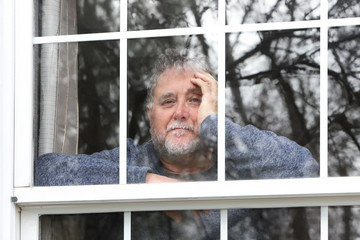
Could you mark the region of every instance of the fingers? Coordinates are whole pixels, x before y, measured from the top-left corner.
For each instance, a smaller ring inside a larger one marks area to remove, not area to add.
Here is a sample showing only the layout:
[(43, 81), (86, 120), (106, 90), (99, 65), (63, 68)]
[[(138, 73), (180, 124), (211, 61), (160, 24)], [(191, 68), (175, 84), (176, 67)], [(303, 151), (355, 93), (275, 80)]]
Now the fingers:
[(152, 173), (147, 173), (146, 175), (145, 182), (148, 183), (167, 183), (182, 182), (179, 180), (171, 178), (156, 174)]
[(165, 214), (170, 217), (170, 218), (176, 222), (181, 222), (182, 218), (181, 213), (180, 211), (165, 211)]
[(218, 85), (217, 81), (213, 78), (211, 74), (203, 72), (197, 72), (191, 80), (192, 83), (200, 87), (202, 91), (203, 95), (209, 93), (210, 93), (217, 96), (217, 91)]
[(192, 210), (192, 213), (195, 219), (199, 220), (201, 217), (200, 213), (202, 213), (208, 215), (210, 211), (208, 210)]
[[(170, 217), (170, 218), (176, 222), (181, 222), (182, 220), (182, 215), (181, 211), (164, 211), (166, 215)], [(196, 220), (200, 220), (201, 216), (201, 214), (205, 214), (208, 215), (210, 211), (208, 210), (192, 210), (191, 212), (194, 217)]]
[(196, 72), (191, 80), (192, 83), (197, 86), (200, 87), (202, 94), (201, 105), (199, 106), (197, 123), (199, 127), (200, 126), (204, 119), (208, 116), (212, 114), (216, 114), (217, 113), (218, 101), (218, 86), (217, 82), (211, 75), (211, 74), (204, 72)]

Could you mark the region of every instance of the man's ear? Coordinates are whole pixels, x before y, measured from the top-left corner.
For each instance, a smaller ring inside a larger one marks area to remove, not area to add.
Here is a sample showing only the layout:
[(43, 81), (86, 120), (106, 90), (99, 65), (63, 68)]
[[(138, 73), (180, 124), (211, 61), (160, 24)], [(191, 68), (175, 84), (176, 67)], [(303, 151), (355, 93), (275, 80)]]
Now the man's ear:
[(146, 110), (148, 118), (148, 119), (151, 123), (151, 109), (149, 105), (146, 105)]

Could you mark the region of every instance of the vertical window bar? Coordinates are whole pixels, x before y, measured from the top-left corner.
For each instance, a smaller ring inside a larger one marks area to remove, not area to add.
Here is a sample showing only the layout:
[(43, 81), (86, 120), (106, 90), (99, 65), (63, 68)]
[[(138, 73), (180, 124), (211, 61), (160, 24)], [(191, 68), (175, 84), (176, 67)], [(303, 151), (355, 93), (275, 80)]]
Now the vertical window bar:
[(227, 240), (228, 238), (228, 211), (227, 209), (224, 209), (220, 210), (220, 239), (223, 240)]
[(20, 238), (22, 240), (38, 240), (39, 238), (39, 216), (36, 212), (34, 213), (30, 211), (22, 211), (21, 216)]
[(130, 240), (131, 238), (131, 212), (124, 212), (124, 240)]
[(328, 16), (328, 7), (327, 0), (323, 0), (321, 3), (321, 15), (320, 38), (320, 177), (328, 177), (328, 24), (327, 20)]
[(320, 239), (323, 240), (328, 240), (328, 207), (321, 207), (321, 217), (320, 234)]
[(33, 27), (32, 23), (33, 17), (32, 13), (33, 5), (33, 1), (21, 0), (15, 0), (15, 70), (16, 71), (15, 78), (15, 145), (15, 175), (14, 186), (28, 186), (32, 185), (33, 174), (33, 129), (33, 122), (30, 120), (33, 119), (33, 86), (32, 78), (33, 74), (32, 31)]
[[(219, 0), (218, 3), (218, 53), (218, 181), (225, 181), (225, 80), (226, 48), (225, 34), (226, 16), (225, 12), (226, 10), (225, 1)], [(228, 239), (228, 210), (223, 208), (220, 212), (220, 239), (223, 240)]]
[[(320, 41), (320, 178), (328, 178), (328, 112), (328, 0), (321, 0), (321, 12)], [(321, 240), (328, 240), (328, 206), (323, 206), (325, 207), (321, 207), (320, 230), (320, 236)]]
[(119, 128), (119, 184), (127, 184), (127, 150), (126, 152), (127, 146), (127, 141), (126, 143), (127, 137), (127, 39), (121, 39), (120, 42), (120, 85), (119, 83), (120, 91), (120, 103), (119, 107), (120, 111), (119, 121), (120, 119)]
[[(120, 111), (119, 121), (120, 119), (119, 128), (119, 184), (126, 184), (127, 180), (127, 153), (126, 149), (127, 129), (127, 40), (127, 38), (120, 39), (120, 77), (119, 75), (120, 81), (119, 88), (120, 95), (119, 100), (120, 98), (120, 103), (119, 107)], [(127, 32), (127, 0), (120, 0), (120, 32)]]
[(225, 2), (220, 0), (218, 3), (218, 52), (218, 112), (218, 181), (225, 181), (225, 46), (225, 33), (224, 29), (225, 23)]
[[(127, 38), (121, 38), (120, 41), (120, 85), (119, 83), (120, 91), (120, 101), (119, 134), (119, 173), (120, 174), (119, 179), (120, 184), (127, 184)], [(120, 0), (120, 32), (127, 32), (127, 0)], [(124, 212), (124, 223), (123, 228), (124, 240), (131, 240), (131, 212)]]

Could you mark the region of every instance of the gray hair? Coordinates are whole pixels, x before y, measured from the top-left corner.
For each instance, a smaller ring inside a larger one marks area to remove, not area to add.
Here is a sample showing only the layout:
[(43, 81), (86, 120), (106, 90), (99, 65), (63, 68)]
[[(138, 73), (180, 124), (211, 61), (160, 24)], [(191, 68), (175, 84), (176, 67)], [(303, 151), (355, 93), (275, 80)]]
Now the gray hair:
[(146, 105), (152, 108), (154, 90), (157, 84), (159, 78), (162, 73), (169, 69), (174, 68), (179, 71), (191, 70), (204, 72), (211, 73), (211, 70), (206, 57), (204, 55), (190, 52), (188, 49), (176, 50), (178, 49), (166, 49), (164, 53), (159, 56), (155, 62), (149, 84), (147, 90), (147, 94)]

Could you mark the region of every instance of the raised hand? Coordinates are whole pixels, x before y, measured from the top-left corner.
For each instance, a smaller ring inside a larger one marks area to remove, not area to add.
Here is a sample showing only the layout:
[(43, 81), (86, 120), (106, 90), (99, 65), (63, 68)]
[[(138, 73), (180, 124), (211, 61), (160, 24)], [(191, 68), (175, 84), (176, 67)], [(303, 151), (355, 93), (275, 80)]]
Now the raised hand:
[(200, 126), (204, 119), (208, 116), (212, 114), (217, 113), (218, 105), (218, 84), (216, 80), (211, 76), (211, 74), (204, 72), (196, 72), (191, 80), (192, 83), (200, 88), (202, 92), (202, 101), (199, 107), (198, 114), (198, 125)]

